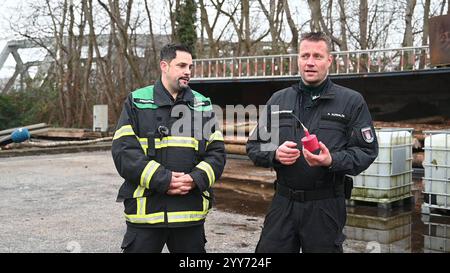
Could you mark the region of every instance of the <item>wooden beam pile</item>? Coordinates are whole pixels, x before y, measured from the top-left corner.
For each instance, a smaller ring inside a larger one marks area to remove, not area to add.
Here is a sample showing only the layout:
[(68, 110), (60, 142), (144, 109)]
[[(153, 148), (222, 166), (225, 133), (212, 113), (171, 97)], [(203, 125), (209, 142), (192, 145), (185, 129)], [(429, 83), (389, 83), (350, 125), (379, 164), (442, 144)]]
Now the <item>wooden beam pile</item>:
[(49, 138), (72, 139), (87, 139), (100, 138), (104, 137), (101, 132), (96, 132), (84, 129), (70, 128), (48, 128), (48, 130), (34, 133), (33, 135), (37, 137)]

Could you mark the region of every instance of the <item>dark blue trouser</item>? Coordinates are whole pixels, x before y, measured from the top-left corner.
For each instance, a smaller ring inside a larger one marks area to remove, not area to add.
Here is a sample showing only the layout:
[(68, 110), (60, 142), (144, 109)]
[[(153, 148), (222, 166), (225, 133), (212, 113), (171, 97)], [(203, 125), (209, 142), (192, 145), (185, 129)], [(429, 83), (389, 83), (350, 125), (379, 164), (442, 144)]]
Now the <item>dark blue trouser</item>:
[(274, 198), (265, 219), (263, 228), (260, 239), (256, 248), (256, 253), (298, 253), (301, 249), (303, 253), (314, 252), (343, 252), (342, 244), (345, 240), (345, 236), (342, 232), (346, 221), (346, 211), (345, 198), (341, 197), (303, 202), (298, 202), (275, 193)]
[(138, 228), (128, 225), (121, 247), (124, 253), (160, 253), (166, 243), (168, 250), (172, 253), (205, 253), (205, 245), (206, 241), (204, 229), (204, 224), (186, 227), (168, 228)]

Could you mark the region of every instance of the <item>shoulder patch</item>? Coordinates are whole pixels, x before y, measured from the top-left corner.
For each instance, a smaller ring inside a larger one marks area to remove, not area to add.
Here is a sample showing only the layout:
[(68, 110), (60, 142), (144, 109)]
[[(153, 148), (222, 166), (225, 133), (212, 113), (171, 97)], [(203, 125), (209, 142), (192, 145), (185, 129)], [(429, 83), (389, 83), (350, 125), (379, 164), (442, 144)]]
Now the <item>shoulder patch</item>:
[(361, 129), (361, 132), (363, 140), (367, 143), (372, 143), (374, 140), (374, 134), (371, 127), (366, 127)]

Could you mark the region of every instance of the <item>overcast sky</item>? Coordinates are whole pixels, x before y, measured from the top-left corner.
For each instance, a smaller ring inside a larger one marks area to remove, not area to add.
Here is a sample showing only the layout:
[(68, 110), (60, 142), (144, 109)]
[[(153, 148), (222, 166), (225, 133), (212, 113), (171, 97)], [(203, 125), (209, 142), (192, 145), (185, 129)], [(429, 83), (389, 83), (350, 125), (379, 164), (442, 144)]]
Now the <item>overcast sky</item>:
[[(4, 48), (7, 41), (15, 38), (14, 34), (11, 30), (9, 26), (9, 18), (22, 6), (25, 1), (19, 0), (2, 0), (0, 6), (0, 53)], [(1, 78), (11, 73), (12, 69), (7, 67), (0, 71), (0, 78)], [(15, 62), (10, 57), (5, 64), (5, 66), (14, 66)]]
[(27, 1), (21, 0), (2, 0), (0, 6), (0, 39), (3, 43), (4, 40), (8, 40), (14, 38), (14, 34), (12, 32), (9, 27), (9, 18)]

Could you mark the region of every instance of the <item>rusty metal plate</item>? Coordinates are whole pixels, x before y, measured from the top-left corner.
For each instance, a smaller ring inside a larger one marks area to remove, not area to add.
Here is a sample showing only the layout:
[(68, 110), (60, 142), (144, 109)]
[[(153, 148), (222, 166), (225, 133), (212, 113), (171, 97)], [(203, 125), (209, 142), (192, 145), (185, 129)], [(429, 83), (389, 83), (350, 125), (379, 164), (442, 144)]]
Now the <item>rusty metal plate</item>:
[(429, 26), (430, 50), (430, 54), (431, 62), (432, 66), (439, 66), (450, 65), (450, 14), (448, 15), (434, 17), (429, 19)]

